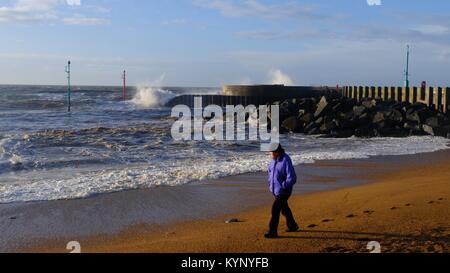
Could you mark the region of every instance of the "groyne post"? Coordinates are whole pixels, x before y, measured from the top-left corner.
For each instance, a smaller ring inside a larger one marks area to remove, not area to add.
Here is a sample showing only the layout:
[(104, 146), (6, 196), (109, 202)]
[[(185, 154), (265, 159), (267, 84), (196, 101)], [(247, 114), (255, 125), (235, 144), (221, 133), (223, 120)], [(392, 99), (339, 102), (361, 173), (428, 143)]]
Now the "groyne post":
[(448, 112), (450, 108), (450, 87), (391, 87), (383, 86), (385, 87), (363, 86), (347, 86), (343, 94), (344, 96), (355, 99), (359, 102), (365, 98), (379, 99), (386, 100), (391, 100), (399, 102), (407, 102), (412, 104), (417, 103), (421, 103), (426, 105), (444, 113)]

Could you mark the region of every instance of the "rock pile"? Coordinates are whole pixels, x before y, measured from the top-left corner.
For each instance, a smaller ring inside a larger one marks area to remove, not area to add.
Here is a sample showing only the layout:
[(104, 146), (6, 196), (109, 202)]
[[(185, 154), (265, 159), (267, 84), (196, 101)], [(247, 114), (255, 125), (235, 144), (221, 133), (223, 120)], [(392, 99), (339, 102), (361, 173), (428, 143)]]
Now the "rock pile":
[(280, 119), (282, 132), (304, 133), (308, 135), (323, 135), (327, 137), (345, 138), (353, 136), (362, 137), (405, 137), (415, 135), (430, 135), (450, 138), (450, 115), (441, 113), (420, 103), (412, 104), (406, 102), (384, 101), (377, 99), (368, 99), (358, 102), (352, 98), (324, 97), (320, 99), (313, 98), (303, 99), (290, 99), (275, 103), (280, 105)]

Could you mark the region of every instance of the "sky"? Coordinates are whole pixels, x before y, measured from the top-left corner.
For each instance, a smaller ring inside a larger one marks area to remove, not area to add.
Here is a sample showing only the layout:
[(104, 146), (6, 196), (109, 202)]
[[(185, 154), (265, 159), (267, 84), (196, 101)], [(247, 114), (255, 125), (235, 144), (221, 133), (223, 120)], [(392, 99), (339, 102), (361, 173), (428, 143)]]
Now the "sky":
[(450, 1), (444, 0), (235, 0), (0, 0), (0, 84), (62, 84), (66, 82), (65, 66), (68, 60), (72, 60), (72, 82), (77, 85), (121, 85), (121, 71), (127, 70), (129, 83), (133, 85), (202, 86), (220, 87), (225, 84), (259, 84), (282, 83), (293, 85), (403, 85), (406, 59), (406, 45), (411, 44), (411, 83), (417, 85), (424, 79), (431, 85), (450, 86)]

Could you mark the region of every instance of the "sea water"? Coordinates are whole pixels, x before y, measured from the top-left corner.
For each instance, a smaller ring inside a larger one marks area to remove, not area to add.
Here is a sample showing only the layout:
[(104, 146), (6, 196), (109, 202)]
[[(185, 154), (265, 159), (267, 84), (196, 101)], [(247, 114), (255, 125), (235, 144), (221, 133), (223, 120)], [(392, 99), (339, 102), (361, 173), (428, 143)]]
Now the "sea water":
[[(72, 112), (68, 113), (66, 107), (66, 89), (61, 86), (0, 86), (0, 203), (39, 201), (82, 198), (104, 193), (161, 186), (175, 186), (233, 175), (267, 170), (269, 155), (260, 152), (260, 143), (247, 141), (212, 141), (199, 141), (179, 142), (172, 139), (170, 132), (174, 119), (170, 118), (171, 110), (163, 106), (167, 101), (179, 94), (216, 94), (220, 92), (220, 88), (158, 88), (144, 87), (130, 88), (127, 100), (122, 100), (122, 89), (118, 87), (74, 87), (72, 97)], [(281, 136), (281, 141), (296, 164), (308, 164), (320, 160), (365, 158), (382, 155), (402, 155), (432, 152), (448, 148), (448, 139), (434, 137), (384, 138), (362, 139), (357, 138), (333, 139), (297, 134)]]

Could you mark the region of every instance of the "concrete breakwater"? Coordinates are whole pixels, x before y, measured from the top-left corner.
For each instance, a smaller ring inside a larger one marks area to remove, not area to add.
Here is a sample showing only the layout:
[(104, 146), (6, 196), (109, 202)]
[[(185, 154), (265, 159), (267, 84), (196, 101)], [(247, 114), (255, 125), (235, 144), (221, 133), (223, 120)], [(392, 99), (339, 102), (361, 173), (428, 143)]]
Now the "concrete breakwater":
[(194, 107), (194, 97), (202, 97), (203, 106), (212, 105), (212, 104), (224, 107), (228, 105), (254, 105), (256, 106), (269, 104), (278, 101), (291, 98), (319, 98), (324, 95), (332, 96), (332, 95), (336, 96), (340, 95), (336, 88), (324, 87), (298, 86), (270, 85), (227, 85), (223, 87), (222, 94), (216, 95), (209, 95), (193, 94), (177, 96), (166, 104), (169, 107), (171, 107), (182, 104), (190, 107)]
[(340, 94), (348, 98), (352, 98), (360, 101), (365, 98), (369, 98), (385, 100), (390, 100), (400, 102), (408, 102), (412, 104), (417, 103), (421, 103), (429, 107), (432, 107), (437, 110), (445, 113), (450, 111), (450, 87), (424, 87), (426, 88), (418, 87), (390, 87), (382, 86), (384, 87), (366, 86), (347, 86), (339, 90)]

